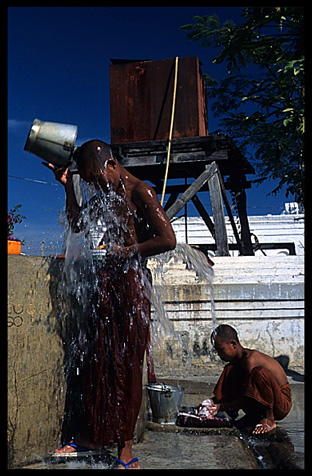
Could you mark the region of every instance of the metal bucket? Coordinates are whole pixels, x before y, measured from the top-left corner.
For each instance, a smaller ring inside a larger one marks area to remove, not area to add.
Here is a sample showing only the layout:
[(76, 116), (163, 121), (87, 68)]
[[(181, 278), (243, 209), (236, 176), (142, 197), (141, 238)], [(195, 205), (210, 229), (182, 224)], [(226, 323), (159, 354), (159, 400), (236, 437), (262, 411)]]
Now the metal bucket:
[(176, 420), (182, 400), (184, 389), (179, 386), (175, 386), (167, 385), (163, 383), (154, 383), (152, 384), (148, 384), (147, 387), (150, 400), (153, 418), (153, 422), (164, 424), (174, 424)]
[(53, 164), (58, 167), (71, 165), (73, 161), (72, 157), (73, 153), (76, 148), (74, 144), (77, 136), (78, 126), (74, 125), (49, 122), (44, 122), (38, 119), (34, 119), (34, 120), (25, 144), (24, 150), (34, 154)]

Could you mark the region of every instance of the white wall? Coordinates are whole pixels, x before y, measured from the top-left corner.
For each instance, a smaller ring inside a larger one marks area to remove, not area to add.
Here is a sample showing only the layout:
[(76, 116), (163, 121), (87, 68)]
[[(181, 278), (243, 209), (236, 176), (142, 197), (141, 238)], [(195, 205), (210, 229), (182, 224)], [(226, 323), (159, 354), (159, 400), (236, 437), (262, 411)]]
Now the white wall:
[[(216, 324), (227, 323), (236, 328), (243, 346), (260, 350), (274, 357), (285, 355), (289, 357), (289, 367), (303, 369), (304, 363), (304, 255), (296, 256), (279, 255), (272, 257), (258, 256), (224, 257), (213, 257), (213, 295), (215, 306)], [(221, 363), (211, 351), (210, 336), (213, 329), (213, 316), (211, 302), (211, 289), (208, 283), (198, 278), (194, 269), (188, 270), (183, 262), (172, 260), (164, 266), (163, 273), (153, 273), (155, 285), (158, 293), (162, 298), (167, 315), (175, 330), (187, 345), (190, 367), (187, 363), (182, 349), (165, 332), (155, 336), (155, 352), (156, 368), (162, 372), (166, 369), (171, 375), (173, 371), (179, 373), (190, 372), (194, 375), (219, 372)], [(150, 259), (151, 270), (156, 264)]]
[[(256, 235), (260, 243), (267, 243), (290, 242), (295, 243), (295, 251), (297, 255), (304, 255), (304, 215), (300, 214), (295, 215), (278, 215), (252, 216), (248, 217), (249, 223), (250, 231)], [(189, 244), (206, 244), (215, 243), (207, 227), (201, 217), (189, 217), (187, 223), (187, 236)], [(173, 227), (176, 234), (177, 240), (180, 243), (186, 242), (185, 223), (184, 217), (181, 217), (173, 222)], [(229, 243), (236, 243), (232, 228), (228, 217), (225, 217), (226, 227)], [(274, 256), (278, 254), (288, 254), (288, 250), (264, 250), (267, 256)], [(230, 251), (231, 256), (238, 256), (238, 251)], [(239, 221), (236, 217), (235, 221), (239, 230)], [(259, 249), (255, 255), (263, 255)], [(214, 252), (209, 252), (209, 256), (214, 256)]]

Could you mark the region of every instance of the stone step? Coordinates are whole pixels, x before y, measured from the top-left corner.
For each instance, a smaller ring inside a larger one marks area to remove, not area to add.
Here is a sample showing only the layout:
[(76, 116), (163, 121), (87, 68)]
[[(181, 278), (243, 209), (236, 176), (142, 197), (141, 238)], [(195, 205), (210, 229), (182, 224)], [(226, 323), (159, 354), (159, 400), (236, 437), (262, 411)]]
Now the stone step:
[[(286, 256), (264, 257), (244, 256), (242, 257), (215, 257), (212, 269), (212, 274), (213, 286), (229, 284), (229, 285), (240, 284), (240, 285), (251, 284), (260, 285), (285, 284), (304, 283), (304, 256)], [(202, 278), (196, 269), (188, 269), (188, 266), (180, 258), (178, 261), (171, 259), (169, 262), (161, 263), (155, 260), (149, 260), (149, 266), (153, 274), (154, 284), (165, 285), (206, 283), (206, 280)]]
[[(304, 260), (303, 256), (284, 256), (267, 257), (250, 256), (236, 257), (214, 257), (213, 260), (214, 263), (213, 270), (220, 269), (226, 270), (235, 268), (236, 269), (242, 268), (245, 269), (265, 269), (274, 267), (284, 269), (296, 267), (304, 267)], [(149, 266), (154, 268), (175, 269), (186, 269), (186, 264), (180, 259), (176, 261), (172, 259), (168, 262), (162, 262), (161, 260), (149, 259)]]
[[(220, 301), (245, 301), (262, 300), (267, 301), (300, 300), (304, 300), (305, 296), (303, 283), (294, 282), (276, 283), (241, 283), (236, 282), (232, 283), (214, 283), (213, 288), (214, 298), (215, 302)], [(210, 300), (210, 287), (208, 283), (196, 283), (194, 282), (189, 284), (173, 283), (165, 285), (156, 283), (155, 286), (157, 292), (165, 302), (170, 302), (182, 301), (191, 302), (198, 302)]]

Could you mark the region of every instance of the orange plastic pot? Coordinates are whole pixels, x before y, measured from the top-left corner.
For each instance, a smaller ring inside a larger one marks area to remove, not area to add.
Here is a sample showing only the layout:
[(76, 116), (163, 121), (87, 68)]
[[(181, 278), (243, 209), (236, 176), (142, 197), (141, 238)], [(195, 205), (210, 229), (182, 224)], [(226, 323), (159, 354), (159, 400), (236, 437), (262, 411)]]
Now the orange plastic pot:
[(12, 254), (17, 255), (21, 253), (21, 247), (22, 245), (20, 241), (7, 240), (8, 246), (8, 254)]

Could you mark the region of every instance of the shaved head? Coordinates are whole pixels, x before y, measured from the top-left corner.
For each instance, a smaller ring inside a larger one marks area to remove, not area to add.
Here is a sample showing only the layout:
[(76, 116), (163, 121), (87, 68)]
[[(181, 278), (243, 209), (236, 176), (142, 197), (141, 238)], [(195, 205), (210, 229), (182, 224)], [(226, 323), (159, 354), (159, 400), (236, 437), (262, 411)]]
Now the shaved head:
[(98, 140), (90, 140), (81, 145), (76, 152), (75, 157), (79, 171), (86, 170), (86, 169), (96, 171), (96, 170), (105, 168), (107, 160), (113, 156), (110, 146), (106, 143), (102, 141)]
[(239, 342), (237, 332), (234, 328), (229, 325), (223, 324), (221, 324), (212, 332), (211, 337), (211, 342), (213, 346), (214, 344), (215, 340), (218, 336), (219, 337), (227, 343), (232, 342), (230, 341), (235, 340), (238, 344)]

